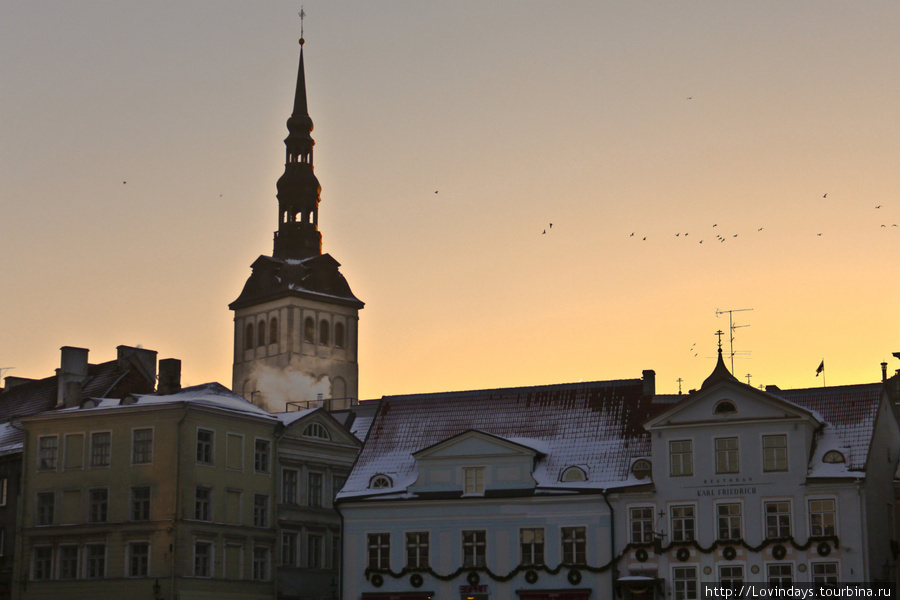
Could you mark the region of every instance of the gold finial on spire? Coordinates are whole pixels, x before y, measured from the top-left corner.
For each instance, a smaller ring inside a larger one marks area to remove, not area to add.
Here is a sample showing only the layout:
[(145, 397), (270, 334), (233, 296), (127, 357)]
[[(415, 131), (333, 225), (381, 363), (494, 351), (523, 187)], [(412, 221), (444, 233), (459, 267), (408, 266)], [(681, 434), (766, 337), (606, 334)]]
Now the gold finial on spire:
[(301, 10), (298, 14), (300, 18), (301, 22), (301, 36), (299, 42), (300, 46), (304, 45), (305, 41), (303, 37), (303, 21), (305, 17), (305, 12), (302, 6), (301, 5)]

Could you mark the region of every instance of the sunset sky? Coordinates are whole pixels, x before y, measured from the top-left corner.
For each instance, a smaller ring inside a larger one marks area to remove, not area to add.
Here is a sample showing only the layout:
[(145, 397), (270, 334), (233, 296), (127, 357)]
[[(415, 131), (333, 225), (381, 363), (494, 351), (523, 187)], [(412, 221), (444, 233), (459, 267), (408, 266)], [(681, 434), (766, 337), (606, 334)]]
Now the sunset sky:
[[(827, 385), (877, 381), (882, 360), (900, 369), (900, 249), (900, 5), (897, 1), (534, 1), (390, 2), (305, 0), (305, 67), (317, 173), (322, 186), (319, 220), (324, 250), (338, 260), (355, 294), (367, 304), (360, 314), (360, 397), (638, 377), (654, 368), (660, 393), (697, 388), (715, 365), (716, 329), (728, 330), (727, 309), (735, 311), (735, 376), (754, 385), (820, 386), (814, 370), (824, 358)], [(6, 2), (0, 9), (0, 367), (5, 375), (40, 378), (51, 375), (64, 345), (90, 348), (91, 363), (112, 360), (117, 344), (140, 345), (183, 360), (183, 383), (231, 382), (233, 322), (227, 305), (237, 297), (257, 255), (270, 254), (277, 221), (275, 182), (283, 171), (285, 122), (291, 110), (299, 49), (299, 2), (139, 1)]]

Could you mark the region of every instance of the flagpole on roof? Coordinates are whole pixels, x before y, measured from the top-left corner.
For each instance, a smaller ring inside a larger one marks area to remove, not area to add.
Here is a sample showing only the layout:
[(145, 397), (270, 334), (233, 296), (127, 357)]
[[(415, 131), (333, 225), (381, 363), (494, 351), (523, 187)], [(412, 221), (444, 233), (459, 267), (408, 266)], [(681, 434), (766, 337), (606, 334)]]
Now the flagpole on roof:
[(816, 377), (818, 377), (820, 373), (821, 375), (822, 373), (823, 387), (827, 386), (826, 385), (825, 380), (825, 374), (824, 359), (822, 359), (819, 366), (817, 367), (816, 372)]

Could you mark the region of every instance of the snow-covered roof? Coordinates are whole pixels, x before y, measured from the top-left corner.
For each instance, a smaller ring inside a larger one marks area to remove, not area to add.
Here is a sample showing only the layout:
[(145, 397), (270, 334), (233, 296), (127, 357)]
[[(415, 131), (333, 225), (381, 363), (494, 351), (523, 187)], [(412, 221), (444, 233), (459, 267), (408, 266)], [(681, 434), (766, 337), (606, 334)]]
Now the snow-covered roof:
[[(661, 408), (643, 394), (643, 381), (635, 379), (544, 386), (385, 397), (370, 429), (368, 439), (339, 498), (371, 495), (377, 491), (368, 489), (369, 481), (377, 474), (389, 475), (393, 482), (392, 488), (376, 490), (391, 495), (401, 493), (416, 480), (417, 468), (413, 453), (472, 429), (480, 431), (537, 449), (543, 454), (536, 459), (533, 475), (539, 489), (601, 488), (618, 485), (627, 479), (631, 456), (650, 454), (650, 437), (640, 424)], [(573, 465), (588, 466), (589, 481), (575, 486), (558, 482), (561, 470)]]

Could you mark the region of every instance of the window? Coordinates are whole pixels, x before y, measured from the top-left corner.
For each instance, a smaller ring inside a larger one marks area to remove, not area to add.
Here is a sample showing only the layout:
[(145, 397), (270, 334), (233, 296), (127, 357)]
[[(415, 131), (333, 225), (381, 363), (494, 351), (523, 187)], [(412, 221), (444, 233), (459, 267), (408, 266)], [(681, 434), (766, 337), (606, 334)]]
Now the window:
[(572, 466), (565, 469), (562, 474), (561, 481), (566, 482), (577, 482), (586, 481), (587, 477), (582, 469), (576, 466)]
[(743, 569), (742, 565), (719, 566), (719, 583), (722, 588), (736, 590), (743, 584), (744, 580)]
[(59, 578), (69, 580), (78, 578), (79, 568), (79, 550), (78, 546), (72, 545), (64, 545), (59, 547)]
[(766, 538), (781, 538), (790, 537), (791, 533), (791, 528), (790, 503), (786, 501), (780, 501), (776, 502), (765, 502), (764, 507), (766, 526)]
[(294, 532), (283, 531), (281, 539), (281, 563), (283, 566), (294, 567), (297, 565), (297, 548), (298, 534)]
[(481, 467), (463, 468), (465, 481), (464, 486), (464, 494), (484, 494), (484, 468)]
[(255, 471), (259, 473), (269, 473), (270, 451), (270, 442), (267, 440), (257, 439), (255, 441), (254, 464)]
[(248, 323), (246, 326), (245, 343), (245, 349), (249, 350), (254, 347), (254, 327), (252, 323)]
[(831, 499), (825, 499), (821, 500), (809, 500), (810, 536), (824, 536), (835, 535), (835, 516), (836, 512), (835, 501)]
[(716, 508), (718, 535), (718, 540), (736, 540), (741, 538), (741, 505), (738, 503), (728, 503), (726, 504), (718, 504)]
[(728, 414), (737, 412), (735, 405), (730, 401), (725, 400), (720, 402), (715, 406), (714, 411), (715, 414)]
[(312, 317), (307, 317), (304, 322), (304, 341), (308, 343), (315, 343), (314, 333), (315, 329), (314, 321)]
[(132, 464), (147, 464), (152, 462), (153, 446), (153, 429), (145, 428), (147, 429), (137, 429), (133, 430), (132, 451)]
[(103, 523), (107, 521), (108, 515), (108, 489), (104, 488), (90, 490), (90, 511), (89, 515), (91, 523)]
[(295, 505), (297, 504), (298, 471), (293, 469), (282, 469), (282, 503), (286, 504)]
[(323, 568), (324, 535), (311, 533), (307, 535), (307, 568)]
[(266, 330), (266, 326), (265, 321), (260, 320), (257, 327), (257, 346), (264, 346), (265, 344)]
[(522, 528), (520, 531), (521, 564), (528, 565), (544, 565), (544, 528)]
[(337, 494), (341, 491), (343, 487), (346, 482), (346, 477), (342, 476), (334, 475), (332, 478), (332, 498), (336, 497)]
[(671, 529), (672, 541), (677, 542), (682, 542), (693, 541), (695, 538), (695, 509), (693, 505), (685, 505), (681, 506), (672, 506), (670, 510), (671, 518)]
[(50, 525), (54, 524), (55, 492), (39, 492), (37, 496), (36, 525)]
[(91, 467), (104, 467), (110, 465), (111, 447), (111, 432), (97, 432), (91, 434)]
[(8, 479), (3, 477), (0, 481), (0, 506), (7, 506), (8, 488)]
[(786, 435), (765, 435), (763, 438), (763, 447), (764, 471), (786, 471), (788, 468)]
[(194, 577), (212, 577), (212, 560), (213, 546), (211, 542), (203, 541), (196, 541), (194, 545)]
[(131, 520), (136, 521), (145, 521), (150, 520), (150, 487), (133, 487), (131, 490)]
[(322, 507), (323, 493), (323, 477), (322, 473), (310, 472), (308, 474), (308, 506), (316, 508)]
[(46, 580), (51, 578), (52, 574), (52, 559), (53, 551), (52, 547), (35, 547), (33, 550), (32, 575), (32, 580)]
[(563, 563), (569, 564), (582, 565), (586, 564), (586, 528), (582, 526), (576, 527), (561, 527), (561, 538)]
[(793, 583), (793, 569), (792, 564), (777, 563), (767, 564), (767, 583), (775, 585), (787, 585)]
[(258, 581), (268, 581), (269, 548), (256, 546), (253, 549), (253, 562), (252, 579)]
[(343, 348), (345, 345), (345, 331), (343, 323), (339, 322), (335, 324), (334, 341), (334, 346), (338, 348)]
[(87, 562), (86, 577), (90, 579), (105, 578), (106, 558), (106, 546), (103, 544), (93, 544), (86, 546), (87, 558)]
[(368, 540), (368, 568), (373, 569), (389, 569), (390, 538), (388, 533), (377, 533), (375, 534), (368, 534), (367, 538)]
[(817, 563), (812, 563), (811, 567), (812, 573), (812, 583), (838, 584), (838, 566), (836, 562), (821, 562)]
[(268, 496), (264, 494), (254, 494), (254, 506), (253, 510), (254, 526), (257, 527), (268, 527)]
[(827, 451), (823, 457), (823, 463), (837, 464), (844, 463), (845, 459), (844, 455), (840, 452), (836, 450)]
[(212, 494), (212, 488), (200, 486), (196, 488), (195, 501), (195, 519), (203, 521), (208, 521), (212, 520), (211, 506)]
[(693, 474), (692, 451), (692, 440), (679, 440), (677, 441), (670, 441), (669, 445), (670, 453), (670, 476), (689, 476)]
[(407, 568), (425, 568), (429, 567), (429, 532), (406, 532), (406, 539)]
[(330, 337), (329, 332), (329, 322), (324, 319), (320, 321), (319, 338), (319, 345), (328, 345)]
[(735, 437), (719, 438), (715, 439), (716, 465), (716, 474), (739, 473), (738, 439)]
[(634, 462), (631, 470), (635, 477), (640, 480), (644, 479), (651, 475), (652, 470), (652, 466), (649, 460), (641, 459)]
[(132, 542), (128, 544), (128, 576), (133, 577), (146, 577), (149, 572), (149, 561), (150, 555), (148, 542)]
[(330, 440), (330, 437), (325, 427), (319, 423), (310, 423), (304, 430), (302, 434), (304, 437), (317, 438), (317, 439)]
[(463, 567), (486, 567), (486, 531), (482, 530), (462, 530), (463, 562)]
[(369, 489), (375, 489), (392, 488), (392, 482), (390, 478), (384, 475), (376, 475), (370, 480)]
[(45, 436), (39, 438), (38, 470), (56, 470), (58, 463), (58, 436)]
[(198, 429), (197, 432), (197, 447), (196, 460), (198, 464), (213, 465), (213, 455), (214, 433), (212, 430)]
[(276, 317), (271, 317), (269, 325), (269, 343), (274, 344), (278, 342), (278, 321)]
[(697, 572), (696, 567), (675, 567), (673, 570), (673, 587), (675, 600), (694, 600), (698, 598)]
[(649, 543), (653, 541), (653, 507), (638, 507), (630, 509), (630, 523), (631, 537), (630, 541), (633, 543)]

